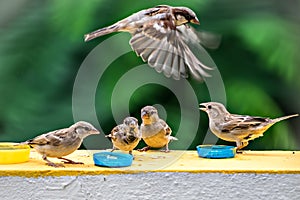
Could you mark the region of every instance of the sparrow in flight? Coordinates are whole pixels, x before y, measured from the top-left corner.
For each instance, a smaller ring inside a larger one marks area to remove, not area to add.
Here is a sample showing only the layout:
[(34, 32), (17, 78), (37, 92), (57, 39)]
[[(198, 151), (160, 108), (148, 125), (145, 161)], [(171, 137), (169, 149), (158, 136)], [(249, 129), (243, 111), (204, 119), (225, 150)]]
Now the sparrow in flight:
[(136, 53), (139, 56), (159, 73), (163, 72), (166, 77), (172, 77), (176, 80), (182, 78), (186, 78), (191, 74), (196, 79), (200, 81), (205, 77), (209, 77), (210, 76), (207, 70), (211, 70), (212, 68), (202, 63), (194, 54), (190, 44), (196, 44), (200, 46), (199, 49), (202, 49), (200, 43), (205, 44), (193, 28), (188, 25), (187, 23), (200, 24), (196, 14), (190, 9), (186, 7), (174, 7), (166, 5), (160, 5), (153, 8), (145, 9), (131, 15), (126, 18), (121, 20), (110, 26), (99, 29), (84, 36), (85, 42), (101, 36), (115, 32), (129, 32), (132, 36), (129, 42), (132, 48)]

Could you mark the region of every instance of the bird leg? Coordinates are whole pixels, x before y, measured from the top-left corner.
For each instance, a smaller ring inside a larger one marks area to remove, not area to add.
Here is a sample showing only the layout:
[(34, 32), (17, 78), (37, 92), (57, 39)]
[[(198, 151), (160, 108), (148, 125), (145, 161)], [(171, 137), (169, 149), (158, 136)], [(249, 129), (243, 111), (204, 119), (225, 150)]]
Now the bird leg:
[(111, 151), (112, 152), (118, 149), (114, 147), (113, 147)]
[(242, 153), (244, 152), (240, 150), (248, 145), (248, 141), (237, 141), (236, 144), (237, 144), (237, 148), (236, 153)]
[(143, 149), (138, 149), (139, 152), (144, 152), (149, 150), (150, 148), (150, 146), (146, 146), (146, 147), (141, 148)]
[(57, 168), (58, 167), (65, 167), (63, 164), (59, 163), (58, 164), (54, 163), (47, 159), (47, 158), (44, 154), (43, 157), (42, 157), (44, 161), (48, 162), (46, 164), (46, 165)]
[(58, 157), (58, 159), (61, 159), (65, 161), (62, 161), (63, 163), (68, 164), (83, 164), (85, 163), (73, 161), (69, 159), (61, 157)]
[(131, 154), (134, 160), (135, 158), (133, 154), (131, 149), (129, 152), (130, 156)]
[(170, 151), (168, 147), (168, 142), (165, 147), (165, 150), (161, 150), (161, 152), (169, 153)]

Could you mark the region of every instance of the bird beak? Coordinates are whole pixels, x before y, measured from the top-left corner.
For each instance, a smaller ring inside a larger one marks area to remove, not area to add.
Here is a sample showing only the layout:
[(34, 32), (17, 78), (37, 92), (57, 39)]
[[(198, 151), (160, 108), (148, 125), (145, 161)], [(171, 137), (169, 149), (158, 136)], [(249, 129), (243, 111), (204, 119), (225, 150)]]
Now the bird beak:
[(93, 129), (89, 132), (92, 134), (100, 134), (100, 133), (97, 129)]
[(147, 112), (143, 111), (141, 114), (141, 118), (147, 118), (148, 119), (149, 118), (149, 114)]
[(143, 124), (147, 125), (151, 124), (152, 120), (151, 121), (150, 116), (148, 112), (144, 111), (141, 113), (141, 117), (143, 121)]
[(193, 18), (195, 19), (190, 20), (190, 22), (196, 24), (200, 25), (200, 23), (197, 17)]
[(130, 125), (130, 127), (135, 127), (136, 125), (136, 123), (135, 122), (131, 122)]
[(205, 112), (207, 111), (206, 104), (207, 103), (203, 103), (199, 104), (200, 106), (200, 108), (199, 109)]

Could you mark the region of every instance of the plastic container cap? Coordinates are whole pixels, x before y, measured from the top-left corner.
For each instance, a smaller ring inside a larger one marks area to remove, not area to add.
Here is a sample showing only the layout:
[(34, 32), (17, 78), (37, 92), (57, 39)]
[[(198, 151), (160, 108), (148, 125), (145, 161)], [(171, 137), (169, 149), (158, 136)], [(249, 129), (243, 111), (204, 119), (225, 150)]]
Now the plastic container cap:
[(5, 142), (0, 142), (0, 164), (12, 164), (26, 162), (29, 160), (30, 153), (30, 149), (29, 145), (17, 143)]
[(126, 167), (131, 165), (133, 160), (133, 156), (129, 154), (112, 152), (101, 152), (97, 153), (94, 153), (93, 155), (93, 159), (96, 166), (109, 167)]
[(199, 145), (195, 148), (197, 148), (197, 150), (199, 157), (208, 158), (233, 158), (235, 155), (236, 151), (236, 147), (232, 146), (220, 145)]

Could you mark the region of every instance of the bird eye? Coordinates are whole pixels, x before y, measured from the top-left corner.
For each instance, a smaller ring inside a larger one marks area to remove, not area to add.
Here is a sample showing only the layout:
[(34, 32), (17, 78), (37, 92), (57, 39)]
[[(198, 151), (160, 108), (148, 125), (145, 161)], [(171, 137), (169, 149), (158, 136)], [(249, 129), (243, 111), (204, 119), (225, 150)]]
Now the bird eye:
[(208, 109), (211, 109), (213, 107), (210, 105), (208, 105)]
[(189, 15), (185, 15), (185, 17), (187, 20), (191, 20), (193, 18)]

